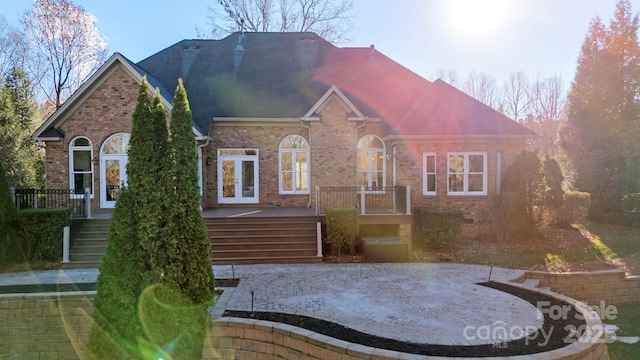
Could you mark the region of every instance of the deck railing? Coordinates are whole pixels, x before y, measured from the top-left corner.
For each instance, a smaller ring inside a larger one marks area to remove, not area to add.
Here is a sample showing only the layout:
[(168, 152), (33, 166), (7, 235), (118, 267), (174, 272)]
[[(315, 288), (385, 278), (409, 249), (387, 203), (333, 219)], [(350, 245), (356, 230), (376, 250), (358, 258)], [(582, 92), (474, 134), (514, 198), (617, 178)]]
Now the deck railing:
[(410, 215), (410, 186), (368, 187), (363, 187), (316, 187), (316, 215), (322, 215), (327, 207), (342, 206), (358, 207), (360, 215)]
[(18, 210), (36, 208), (52, 208), (69, 207), (73, 208), (72, 217), (77, 218), (85, 218), (90, 217), (90, 196), (89, 189), (85, 189), (84, 193), (79, 193), (75, 190), (71, 189), (32, 189), (12, 189), (12, 193), (15, 204)]

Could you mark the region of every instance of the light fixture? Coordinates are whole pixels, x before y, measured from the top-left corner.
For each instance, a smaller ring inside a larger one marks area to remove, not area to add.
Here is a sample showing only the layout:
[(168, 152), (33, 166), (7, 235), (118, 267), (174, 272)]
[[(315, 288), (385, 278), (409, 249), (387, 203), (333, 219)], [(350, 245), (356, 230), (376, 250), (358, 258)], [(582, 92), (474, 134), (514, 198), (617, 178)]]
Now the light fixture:
[(206, 159), (206, 165), (210, 165), (212, 160), (210, 156), (209, 155)]

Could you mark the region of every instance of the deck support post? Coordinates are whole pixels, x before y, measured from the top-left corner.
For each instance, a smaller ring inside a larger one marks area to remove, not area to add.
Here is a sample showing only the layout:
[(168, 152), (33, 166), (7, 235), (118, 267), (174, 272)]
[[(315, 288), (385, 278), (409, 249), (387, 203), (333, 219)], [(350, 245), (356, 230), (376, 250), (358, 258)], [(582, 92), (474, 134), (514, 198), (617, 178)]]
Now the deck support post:
[(316, 224), (317, 247), (317, 257), (323, 257), (322, 250), (322, 238), (321, 227), (321, 223), (319, 220)]
[(91, 211), (91, 203), (90, 194), (91, 196), (90, 188), (85, 188), (85, 203), (86, 217), (87, 219), (91, 219), (92, 218)]
[(407, 185), (406, 188), (406, 215), (411, 215), (411, 204), (410, 189), (410, 185)]
[(70, 228), (71, 227), (67, 226), (63, 228), (63, 259), (62, 263), (68, 263), (70, 262), (69, 257), (70, 237)]

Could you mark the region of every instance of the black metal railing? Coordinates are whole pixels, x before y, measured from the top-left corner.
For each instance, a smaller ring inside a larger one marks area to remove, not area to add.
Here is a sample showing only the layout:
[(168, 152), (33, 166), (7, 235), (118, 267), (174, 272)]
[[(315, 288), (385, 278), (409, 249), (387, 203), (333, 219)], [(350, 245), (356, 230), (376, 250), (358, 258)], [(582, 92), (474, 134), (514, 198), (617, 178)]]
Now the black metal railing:
[(316, 187), (316, 214), (324, 214), (324, 209), (328, 207), (341, 206), (349, 206), (358, 208), (361, 215), (393, 214), (398, 215), (407, 214), (408, 186), (389, 186), (385, 187)]
[(82, 192), (79, 193), (72, 189), (14, 189), (14, 201), (18, 210), (37, 208), (52, 208), (69, 207), (73, 208), (72, 217), (77, 218), (83, 218), (87, 216), (86, 207), (86, 202), (88, 193)]

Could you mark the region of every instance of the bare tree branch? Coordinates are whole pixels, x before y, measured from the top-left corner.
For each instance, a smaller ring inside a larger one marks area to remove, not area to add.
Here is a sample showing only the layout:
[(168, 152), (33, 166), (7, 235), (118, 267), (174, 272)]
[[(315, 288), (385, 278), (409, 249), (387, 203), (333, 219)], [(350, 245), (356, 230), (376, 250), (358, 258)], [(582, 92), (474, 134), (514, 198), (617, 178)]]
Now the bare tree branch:
[[(328, 41), (335, 43), (340, 43), (348, 40), (347, 35), (353, 28), (350, 12), (353, 7), (352, 0), (219, 0), (209, 8), (210, 36), (218, 38), (242, 29), (251, 32), (268, 32), (272, 31), (287, 32), (314, 32)], [(206, 35), (203, 31), (198, 30), (198, 35), (202, 37)]]
[(62, 104), (107, 58), (106, 45), (95, 24), (96, 20), (82, 8), (66, 0), (37, 0), (30, 11), (25, 14), (23, 21), (24, 28), (34, 46), (34, 60), (47, 65), (45, 69), (39, 64), (33, 64), (32, 68), (41, 69), (43, 79), (39, 83), (49, 100), (59, 108)]

